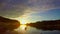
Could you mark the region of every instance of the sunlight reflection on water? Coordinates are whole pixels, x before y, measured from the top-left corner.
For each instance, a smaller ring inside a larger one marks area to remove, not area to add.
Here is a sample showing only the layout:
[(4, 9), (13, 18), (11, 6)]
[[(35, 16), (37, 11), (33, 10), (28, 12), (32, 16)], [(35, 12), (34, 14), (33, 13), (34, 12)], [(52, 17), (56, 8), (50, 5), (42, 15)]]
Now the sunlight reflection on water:
[(21, 34), (25, 34), (27, 29), (27, 25), (19, 25), (21, 26), (17, 29), (15, 30), (17, 31)]
[(21, 26), (17, 29), (15, 30), (20, 34), (60, 34), (60, 31), (49, 31), (45, 30), (47, 31), (36, 29), (36, 28), (25, 25), (19, 25)]
[(26, 30), (27, 25), (26, 27), (26, 25), (21, 25), (20, 28), (22, 30)]

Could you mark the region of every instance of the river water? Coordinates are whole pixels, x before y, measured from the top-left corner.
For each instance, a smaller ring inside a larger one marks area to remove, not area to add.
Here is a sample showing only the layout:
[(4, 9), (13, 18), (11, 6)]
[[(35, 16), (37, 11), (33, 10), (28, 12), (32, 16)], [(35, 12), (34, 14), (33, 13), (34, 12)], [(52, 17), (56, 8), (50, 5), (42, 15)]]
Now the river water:
[(18, 32), (18, 34), (60, 34), (60, 31), (58, 30), (51, 30), (53, 31), (47, 30), (43, 30), (32, 27), (25, 25), (21, 25), (18, 29), (14, 30)]

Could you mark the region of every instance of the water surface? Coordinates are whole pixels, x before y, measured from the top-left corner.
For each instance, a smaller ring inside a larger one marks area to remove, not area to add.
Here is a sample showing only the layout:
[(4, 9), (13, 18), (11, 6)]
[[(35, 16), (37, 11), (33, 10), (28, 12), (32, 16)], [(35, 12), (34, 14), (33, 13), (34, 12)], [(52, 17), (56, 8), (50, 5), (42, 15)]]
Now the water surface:
[(19, 33), (17, 34), (60, 34), (60, 31), (58, 30), (43, 30), (39, 29), (29, 26), (25, 25), (21, 25), (16, 31)]

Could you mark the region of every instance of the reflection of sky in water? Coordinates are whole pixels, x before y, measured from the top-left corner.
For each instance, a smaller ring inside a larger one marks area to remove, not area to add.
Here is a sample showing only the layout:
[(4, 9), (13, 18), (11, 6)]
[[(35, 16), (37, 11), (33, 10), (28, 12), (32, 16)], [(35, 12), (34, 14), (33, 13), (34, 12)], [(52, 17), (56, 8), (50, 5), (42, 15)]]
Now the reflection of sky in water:
[(60, 34), (60, 31), (55, 31), (57, 30), (51, 31), (45, 31), (34, 28), (29, 26), (23, 25), (21, 25), (17, 30), (19, 34)]

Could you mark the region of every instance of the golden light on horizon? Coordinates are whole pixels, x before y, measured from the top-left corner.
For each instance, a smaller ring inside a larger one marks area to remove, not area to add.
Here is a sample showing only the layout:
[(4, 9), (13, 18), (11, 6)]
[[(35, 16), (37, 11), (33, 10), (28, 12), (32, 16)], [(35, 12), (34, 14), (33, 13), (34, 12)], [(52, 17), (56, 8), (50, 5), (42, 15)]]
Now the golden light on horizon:
[(26, 24), (30, 22), (24, 17), (18, 17), (20, 18), (16, 18), (20, 23), (21, 24)]

